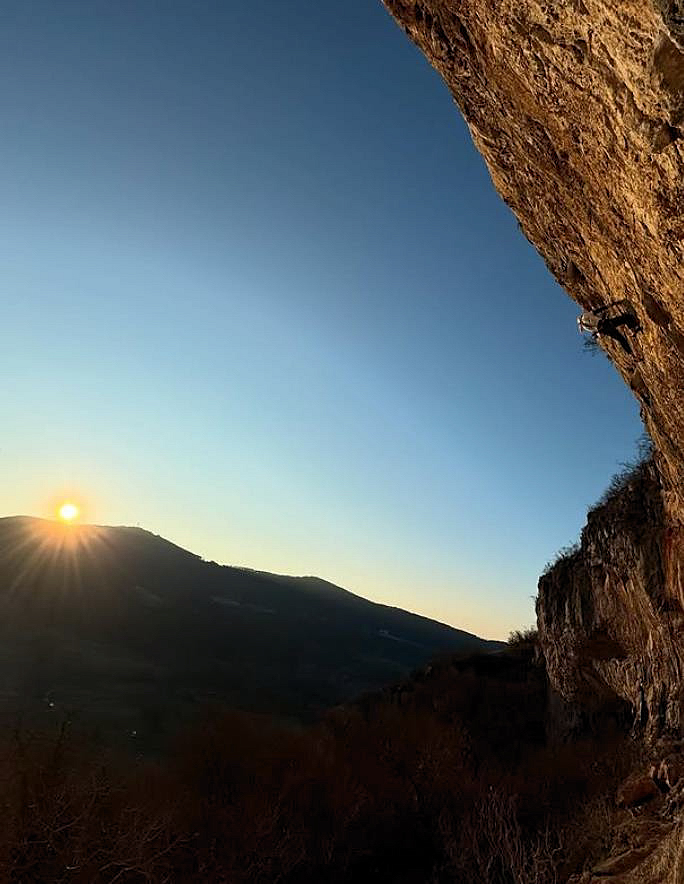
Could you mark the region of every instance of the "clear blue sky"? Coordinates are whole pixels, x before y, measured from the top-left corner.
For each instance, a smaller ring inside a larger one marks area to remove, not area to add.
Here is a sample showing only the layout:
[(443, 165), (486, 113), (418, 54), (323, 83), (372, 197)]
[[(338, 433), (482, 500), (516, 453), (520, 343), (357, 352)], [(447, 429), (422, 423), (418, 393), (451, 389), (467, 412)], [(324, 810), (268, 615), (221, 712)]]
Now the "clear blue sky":
[(641, 429), (635, 404), (607, 360), (584, 353), (575, 326), (576, 308), (551, 277), (496, 192), (444, 85), (378, 2), (363, 0), (201, 2), (7, 0), (0, 37), (1, 159), (0, 288), (2, 512), (46, 515), (58, 495), (77, 495), (93, 522), (142, 525), (214, 560), (288, 573), (318, 574), (373, 599), (406, 607), (494, 638), (532, 621), (537, 575), (558, 548), (576, 539), (586, 511), (622, 460), (632, 456)]

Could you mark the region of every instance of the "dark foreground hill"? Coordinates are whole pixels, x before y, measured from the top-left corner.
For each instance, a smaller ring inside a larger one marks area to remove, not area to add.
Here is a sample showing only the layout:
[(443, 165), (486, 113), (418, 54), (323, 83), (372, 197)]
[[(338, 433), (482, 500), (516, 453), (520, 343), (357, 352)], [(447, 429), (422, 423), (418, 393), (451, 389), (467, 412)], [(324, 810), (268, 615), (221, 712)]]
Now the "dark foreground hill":
[(18, 517), (0, 519), (0, 700), (6, 713), (73, 715), (103, 728), (105, 732), (155, 744), (205, 702), (218, 701), (243, 709), (303, 720), (330, 706), (393, 681), (443, 651), (468, 652), (497, 649), (498, 644), (396, 608), (376, 604), (320, 579), (287, 577), (210, 563), (142, 529), (83, 526), (64, 527), (48, 521)]

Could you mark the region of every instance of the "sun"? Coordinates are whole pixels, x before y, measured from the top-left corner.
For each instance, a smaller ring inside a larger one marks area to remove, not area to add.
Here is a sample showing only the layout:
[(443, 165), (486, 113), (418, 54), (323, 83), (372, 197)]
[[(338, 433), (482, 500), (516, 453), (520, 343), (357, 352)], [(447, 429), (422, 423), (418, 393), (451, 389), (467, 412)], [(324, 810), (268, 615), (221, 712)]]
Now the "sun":
[(78, 506), (71, 502), (64, 502), (59, 507), (58, 511), (59, 519), (63, 522), (69, 524), (74, 522), (78, 518), (80, 511)]

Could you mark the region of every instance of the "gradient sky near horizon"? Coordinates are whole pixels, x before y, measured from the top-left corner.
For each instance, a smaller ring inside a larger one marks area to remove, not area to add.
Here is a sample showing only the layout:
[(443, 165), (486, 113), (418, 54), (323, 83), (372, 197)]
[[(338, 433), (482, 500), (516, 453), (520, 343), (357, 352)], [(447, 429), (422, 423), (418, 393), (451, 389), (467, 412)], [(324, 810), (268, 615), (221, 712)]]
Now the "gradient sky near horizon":
[(583, 352), (575, 324), (577, 308), (556, 284), (493, 187), (445, 86), (377, 0), (206, 2), (7, 1), (0, 35), (1, 195), (0, 451), (3, 467), (0, 513), (46, 515), (59, 495), (83, 498), (91, 522), (141, 525), (210, 559), (284, 573), (317, 574), (369, 598), (407, 608), (492, 638), (532, 622), (537, 576), (558, 548), (575, 540), (590, 505), (622, 462), (632, 457), (641, 428), (637, 407), (607, 360)]

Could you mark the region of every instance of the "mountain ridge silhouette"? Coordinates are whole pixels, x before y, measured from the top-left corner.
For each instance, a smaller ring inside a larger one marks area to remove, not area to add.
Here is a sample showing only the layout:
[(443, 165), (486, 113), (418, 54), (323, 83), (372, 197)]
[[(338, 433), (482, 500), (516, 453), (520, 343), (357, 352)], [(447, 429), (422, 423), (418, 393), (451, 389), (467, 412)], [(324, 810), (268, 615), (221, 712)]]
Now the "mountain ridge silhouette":
[(392, 682), (441, 653), (491, 651), (502, 646), (425, 617), (371, 601), (315, 576), (296, 577), (213, 563), (143, 528), (70, 525), (23, 516), (0, 519), (0, 707), (40, 715), (46, 708), (67, 710), (112, 734), (136, 733), (155, 743), (203, 704), (215, 702), (295, 720), (310, 720), (326, 708)]

